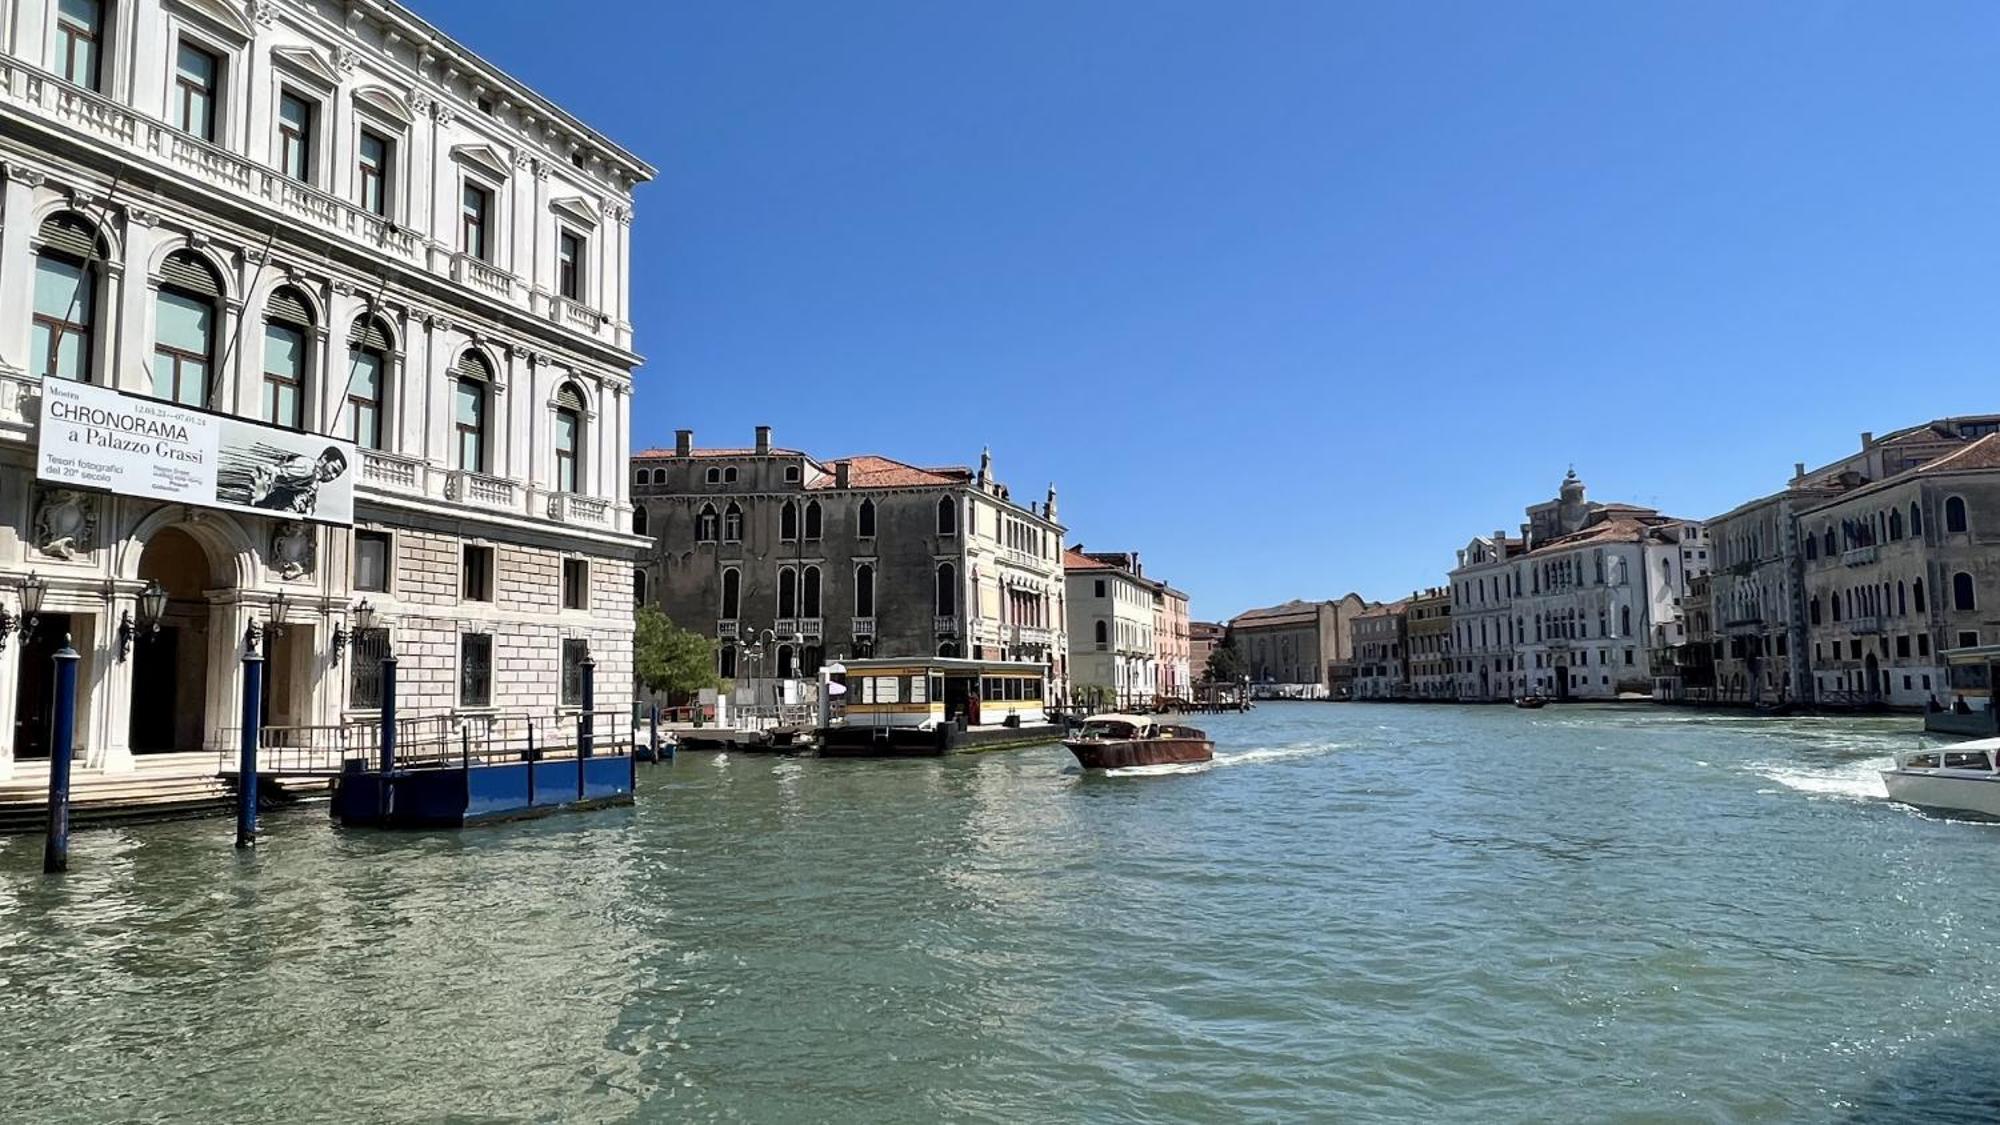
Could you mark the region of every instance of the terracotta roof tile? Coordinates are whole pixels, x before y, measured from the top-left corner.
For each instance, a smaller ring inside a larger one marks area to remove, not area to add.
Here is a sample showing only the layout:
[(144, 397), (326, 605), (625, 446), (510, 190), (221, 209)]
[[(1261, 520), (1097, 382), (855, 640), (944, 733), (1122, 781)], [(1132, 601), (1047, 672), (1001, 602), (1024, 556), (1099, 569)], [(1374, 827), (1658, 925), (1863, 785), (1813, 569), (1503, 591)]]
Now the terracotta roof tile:
[(939, 486), (959, 484), (971, 479), (971, 471), (962, 467), (930, 469), (921, 468), (878, 455), (859, 455), (835, 460), (824, 466), (828, 474), (810, 487), (828, 489), (835, 488), (834, 467), (844, 461), (850, 466), (850, 488), (885, 488)]
[(1073, 548), (1065, 548), (1063, 562), (1065, 571), (1112, 571), (1118, 568), (1082, 553)]
[(1918, 474), (1927, 474), (2000, 468), (2000, 434), (1989, 434), (1934, 460), (1913, 471)]

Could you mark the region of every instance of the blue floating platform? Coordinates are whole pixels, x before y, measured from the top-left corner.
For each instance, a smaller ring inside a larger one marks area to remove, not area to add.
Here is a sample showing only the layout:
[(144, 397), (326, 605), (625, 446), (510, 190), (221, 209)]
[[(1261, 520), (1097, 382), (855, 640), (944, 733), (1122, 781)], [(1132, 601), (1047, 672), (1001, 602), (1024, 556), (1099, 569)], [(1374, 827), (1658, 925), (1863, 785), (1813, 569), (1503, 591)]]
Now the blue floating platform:
[(478, 823), (627, 804), (633, 802), (635, 759), (630, 753), (528, 761), (407, 766), (385, 772), (352, 758), (337, 779), (332, 802), (332, 817), (343, 826), (403, 829), (457, 828)]

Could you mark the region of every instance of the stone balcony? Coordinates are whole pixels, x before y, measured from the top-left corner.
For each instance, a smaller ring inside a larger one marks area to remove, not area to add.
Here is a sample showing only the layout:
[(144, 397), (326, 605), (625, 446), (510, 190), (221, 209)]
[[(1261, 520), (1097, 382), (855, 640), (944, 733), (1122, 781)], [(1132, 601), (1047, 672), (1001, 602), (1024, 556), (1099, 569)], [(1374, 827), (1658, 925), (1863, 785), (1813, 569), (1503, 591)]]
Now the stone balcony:
[(427, 463), (419, 459), (372, 449), (361, 449), (360, 453), (361, 465), (360, 479), (364, 483), (392, 492), (415, 496), (426, 494)]
[(452, 254), (450, 273), (452, 280), (490, 294), (504, 301), (511, 301), (515, 294), (516, 285), (513, 276), (504, 270), (490, 263), (464, 253)]
[(1871, 635), (1880, 634), (1883, 630), (1881, 618), (1876, 615), (1852, 617), (1847, 623), (1850, 631), (1857, 635)]
[(1851, 548), (1841, 553), (1840, 558), (1841, 565), (1848, 567), (1855, 567), (1875, 563), (1879, 557), (1879, 549), (1875, 544)]
[(717, 632), (718, 638), (724, 640), (732, 640), (738, 637), (739, 623), (734, 619), (724, 619), (718, 621)]
[(612, 504), (607, 500), (570, 493), (546, 493), (546, 510), (549, 519), (564, 523), (596, 527), (606, 527), (611, 523)]
[(447, 474), (444, 489), (444, 498), (468, 505), (502, 511), (517, 512), (521, 510), (520, 489), (515, 481), (464, 471), (454, 471)]
[(851, 635), (855, 637), (871, 637), (875, 635), (876, 629), (876, 619), (872, 616), (863, 617), (857, 616), (851, 619)]
[[(523, 280), (505, 268), (435, 246), (421, 231), (402, 226), (357, 204), (291, 178), (228, 149), (194, 137), (92, 91), (71, 84), (18, 58), (0, 56), (0, 102), (31, 118), (52, 121), (109, 146), (134, 163), (184, 174), (218, 194), (237, 197), (288, 224), (330, 235), (408, 266), (443, 276), (511, 306), (533, 313), (540, 309)], [(611, 346), (630, 347), (630, 327), (601, 312), (561, 298), (552, 301), (543, 319)]]
[(934, 615), (934, 635), (947, 636), (958, 634), (959, 626), (957, 615)]
[(1015, 624), (1008, 627), (1008, 639), (1014, 644), (1047, 646), (1052, 641), (1052, 631), (1048, 628)]

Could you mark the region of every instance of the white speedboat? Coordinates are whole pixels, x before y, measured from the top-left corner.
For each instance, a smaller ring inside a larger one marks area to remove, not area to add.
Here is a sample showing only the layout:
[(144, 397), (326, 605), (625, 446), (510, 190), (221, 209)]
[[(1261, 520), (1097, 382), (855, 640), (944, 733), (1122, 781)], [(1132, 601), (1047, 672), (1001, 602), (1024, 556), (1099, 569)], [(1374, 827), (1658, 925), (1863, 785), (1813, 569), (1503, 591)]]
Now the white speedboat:
[(1927, 809), (1976, 813), (2000, 821), (2000, 771), (1996, 771), (1996, 754), (2000, 754), (2000, 738), (1988, 738), (1896, 754), (1896, 769), (1881, 771), (1889, 799)]

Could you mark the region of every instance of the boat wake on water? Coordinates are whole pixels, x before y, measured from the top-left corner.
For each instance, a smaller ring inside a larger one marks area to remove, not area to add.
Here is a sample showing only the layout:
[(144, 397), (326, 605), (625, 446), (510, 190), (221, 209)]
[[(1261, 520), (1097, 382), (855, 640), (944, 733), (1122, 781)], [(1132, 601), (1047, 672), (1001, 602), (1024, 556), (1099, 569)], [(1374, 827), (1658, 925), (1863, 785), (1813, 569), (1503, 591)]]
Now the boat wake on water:
[(1102, 771), (1104, 777), (1148, 777), (1203, 773), (1211, 769), (1274, 762), (1318, 756), (1341, 748), (1339, 743), (1320, 743), (1307, 745), (1253, 749), (1229, 753), (1219, 751), (1210, 761), (1127, 767)]
[(1815, 796), (1860, 801), (1887, 800), (1887, 793), (1880, 771), (1894, 766), (1894, 758), (1878, 758), (1824, 767), (1812, 767), (1775, 763), (1756, 763), (1745, 767), (1751, 773), (1789, 789)]

